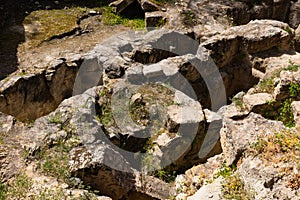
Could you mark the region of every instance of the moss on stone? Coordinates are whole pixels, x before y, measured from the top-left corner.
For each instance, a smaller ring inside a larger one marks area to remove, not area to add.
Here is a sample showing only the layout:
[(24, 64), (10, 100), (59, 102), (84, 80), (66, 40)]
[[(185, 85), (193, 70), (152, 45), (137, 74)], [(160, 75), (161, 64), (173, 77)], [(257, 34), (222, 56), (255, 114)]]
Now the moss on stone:
[(80, 18), (87, 14), (89, 10), (88, 8), (74, 7), (66, 9), (43, 10), (39, 10), (31, 12), (24, 20), (23, 23), (24, 27), (29, 30), (29, 34), (26, 35), (26, 39), (29, 39), (32, 46), (36, 46), (45, 41), (49, 40), (55, 36), (59, 36), (69, 32), (74, 31), (78, 27), (77, 22)]

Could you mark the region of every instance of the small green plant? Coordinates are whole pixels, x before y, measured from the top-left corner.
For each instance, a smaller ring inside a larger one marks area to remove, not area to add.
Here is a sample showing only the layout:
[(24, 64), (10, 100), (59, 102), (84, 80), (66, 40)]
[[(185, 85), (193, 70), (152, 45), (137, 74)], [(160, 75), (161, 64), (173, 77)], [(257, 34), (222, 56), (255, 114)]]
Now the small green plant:
[(226, 165), (226, 160), (222, 165), (221, 169), (218, 172), (214, 178), (219, 178), (217, 177), (221, 176), (225, 178), (232, 175), (233, 173), (236, 169), (236, 167), (234, 165), (230, 166)]
[(282, 178), (287, 187), (291, 188), (293, 190), (298, 190), (300, 187), (300, 182), (299, 175), (291, 166), (295, 165), (296, 169), (298, 166), (294, 163), (299, 163), (300, 149), (300, 134), (297, 130), (290, 129), (289, 130), (280, 132), (273, 135), (269, 135), (261, 138), (252, 145), (250, 149), (246, 150), (254, 157), (260, 157), (267, 165), (278, 166), (276, 171), (283, 174), (284, 176), (288, 176), (288, 179)]
[(234, 173), (234, 172), (236, 169), (235, 165), (230, 166), (226, 165), (226, 162), (224, 162), (221, 168), (214, 178), (219, 178), (217, 177), (221, 176), (225, 179), (224, 180), (222, 184), (222, 193), (226, 200), (227, 199), (241, 199), (239, 200), (246, 199), (250, 199), (250, 196), (245, 189), (243, 183), (239, 177), (238, 174)]
[(139, 101), (133, 102), (130, 106), (129, 110), (131, 119), (136, 123), (145, 126), (147, 126), (149, 123), (150, 118), (149, 113), (146, 107), (146, 103), (141, 100)]
[(299, 84), (291, 83), (289, 87), (289, 93), (290, 97), (285, 99), (281, 102), (271, 101), (267, 104), (271, 107), (268, 109), (266, 109), (264, 113), (261, 113), (265, 118), (281, 121), (285, 124), (284, 125), (290, 128), (295, 126), (294, 120), (294, 116), (292, 111), (291, 104), (295, 99), (297, 99), (300, 93), (300, 88)]
[[(300, 135), (297, 131), (293, 131), (289, 130), (290, 131), (280, 132), (270, 136), (263, 138), (259, 138), (256, 142), (251, 145), (250, 151), (254, 156), (259, 155), (263, 157), (264, 158), (269, 159), (273, 162), (273, 161), (277, 163), (282, 161), (291, 160), (289, 161), (298, 160), (297, 155), (300, 155)], [(277, 155), (284, 154), (286, 155), (283, 157)]]
[(280, 107), (280, 111), (279, 116), (275, 118), (275, 119), (283, 122), (287, 127), (291, 127), (295, 126), (294, 121), (294, 116), (292, 111), (291, 104), (293, 100), (292, 98), (288, 98), (282, 103)]
[(298, 70), (300, 67), (300, 65), (293, 63), (295, 62), (289, 61), (289, 65), (288, 66), (285, 70), (290, 71), (294, 71), (292, 72), (298, 71)]
[(245, 110), (246, 108), (243, 101), (243, 97), (242, 96), (240, 97), (234, 97), (230, 99), (232, 102), (242, 110)]
[(109, 127), (113, 125), (114, 124), (115, 124), (113, 117), (113, 114), (111, 109), (111, 105), (110, 104), (106, 104), (101, 107), (101, 114), (97, 116), (97, 118), (101, 124), (102, 124), (106, 127)]
[(294, 33), (293, 32), (292, 29), (288, 26), (283, 29), (290, 34)]
[(154, 176), (168, 183), (170, 183), (174, 181), (175, 181), (177, 175), (175, 174), (178, 172), (174, 171), (170, 172), (165, 171), (167, 170), (162, 169), (158, 170), (154, 172), (153, 173)]
[(267, 144), (267, 142), (263, 139), (259, 137), (257, 140), (257, 141), (252, 144), (251, 143), (251, 148), (255, 149), (258, 153), (259, 153), (263, 152), (265, 147)]
[(299, 96), (300, 92), (300, 88), (299, 84), (293, 83), (291, 83), (289, 88), (289, 92), (291, 96), (291, 97), (295, 97)]
[(225, 198), (226, 199), (233, 200), (231, 199), (238, 200), (250, 200), (251, 198), (251, 197), (247, 191), (246, 191), (243, 183), (239, 177), (238, 174), (232, 174), (234, 175), (227, 176), (225, 180), (222, 185), (222, 191), (223, 195)]
[(62, 124), (62, 117), (59, 113), (58, 115), (54, 115), (50, 116), (49, 121), (50, 123), (61, 124)]
[(275, 87), (274, 84), (274, 79), (273, 77), (271, 78), (265, 79), (259, 82), (256, 88), (256, 92), (260, 93), (259, 92), (273, 93)]
[(181, 13), (183, 19), (182, 20), (185, 25), (190, 26), (195, 26), (197, 23), (197, 18), (195, 14), (195, 13), (190, 10), (185, 10), (181, 12)]
[(24, 70), (23, 70), (19, 73), (17, 74), (20, 76), (24, 76), (28, 73)]

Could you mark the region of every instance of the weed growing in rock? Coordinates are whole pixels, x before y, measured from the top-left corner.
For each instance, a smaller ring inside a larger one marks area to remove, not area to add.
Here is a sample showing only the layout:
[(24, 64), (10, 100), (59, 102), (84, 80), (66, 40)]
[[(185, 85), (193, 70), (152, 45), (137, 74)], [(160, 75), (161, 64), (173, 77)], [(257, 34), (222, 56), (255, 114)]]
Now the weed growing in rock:
[(245, 200), (250, 200), (251, 198), (251, 197), (245, 189), (245, 187), (242, 181), (238, 175), (239, 174), (233, 174), (235, 175), (228, 176), (222, 184), (222, 192), (225, 199)]
[(161, 170), (158, 170), (154, 172), (153, 173), (152, 175), (168, 183), (170, 183), (174, 181), (175, 181), (177, 174), (176, 174), (177, 172), (176, 171), (168, 172), (163, 169), (159, 169)]
[(197, 23), (197, 19), (195, 13), (191, 12), (193, 11), (187, 10), (185, 10), (180, 13), (181, 14), (183, 23), (188, 26), (195, 26)]
[(225, 196), (225, 199), (235, 199), (242, 200), (247, 199), (245, 200), (251, 199), (251, 195), (247, 192), (242, 181), (239, 177), (237, 173), (235, 173), (236, 168), (235, 165), (230, 166), (226, 165), (226, 163), (225, 161), (222, 165), (222, 167), (219, 171), (214, 178), (219, 178), (217, 177), (221, 176), (225, 179), (224, 180), (222, 183), (222, 193), (224, 198)]
[(62, 124), (62, 116), (60, 115), (51, 115), (49, 119), (49, 122), (52, 123), (58, 124)]
[(300, 93), (300, 85), (295, 83), (291, 83), (289, 88), (289, 92), (291, 96), (292, 97), (297, 97)]
[(294, 117), (292, 110), (291, 105), (292, 102), (297, 99), (300, 93), (300, 86), (299, 84), (291, 83), (289, 87), (289, 93), (290, 97), (285, 99), (281, 102), (272, 101), (267, 104), (271, 107), (270, 109), (266, 109), (264, 113), (261, 114), (266, 118), (274, 120), (281, 121), (285, 124), (284, 125), (290, 128), (295, 126)]
[(229, 100), (232, 101), (235, 105), (239, 107), (241, 111), (245, 110), (246, 108), (243, 101), (243, 96), (239, 97), (234, 97)]
[(32, 186), (32, 180), (25, 175), (23, 174), (19, 174), (17, 175), (16, 175), (13, 181), (7, 185), (3, 187), (4, 190), (2, 191), (3, 193), (4, 199), (25, 199), (28, 192)]
[(108, 88), (103, 88), (99, 91), (98, 96), (99, 113), (97, 113), (97, 119), (100, 123), (106, 127), (109, 127), (115, 124), (111, 107), (111, 94)]
[(279, 133), (262, 138), (258, 139), (255, 143), (251, 145), (251, 148), (247, 151), (254, 157), (258, 156), (266, 162), (264, 163), (271, 163), (272, 165), (276, 164), (278, 167), (277, 171), (283, 174), (289, 178), (282, 179), (286, 181), (286, 185), (292, 189), (296, 190), (300, 188), (300, 183), (299, 174), (294, 172), (299, 171), (300, 166), (295, 163), (299, 163), (300, 153), (300, 133), (297, 131), (287, 130), (289, 131), (279, 132)]
[(268, 93), (273, 93), (275, 87), (274, 84), (274, 77), (271, 78), (265, 79), (264, 79), (258, 83), (257, 87), (256, 88), (256, 92), (259, 93), (263, 92)]
[(296, 65), (292, 62), (290, 60), (290, 64), (285, 68), (277, 69), (274, 73), (274, 75), (269, 78), (261, 80), (258, 84), (255, 89), (257, 93), (263, 92), (270, 93), (272, 94), (275, 88), (275, 83), (274, 79), (279, 77), (280, 76), (280, 72), (284, 70), (287, 71), (297, 71), (300, 67), (300, 65)]
[(281, 105), (280, 109), (280, 113), (278, 117), (275, 119), (281, 121), (286, 125), (284, 126), (291, 127), (295, 126), (294, 122), (294, 118), (291, 106), (291, 104), (293, 100), (294, 99), (288, 98), (290, 99), (286, 99)]
[(283, 29), (290, 34), (294, 33), (293, 32), (292, 29), (288, 26)]
[(282, 103), (274, 102), (276, 101), (269, 102), (270, 109), (265, 110), (265, 112), (260, 114), (266, 118), (283, 122), (286, 127), (292, 127), (295, 125), (294, 122), (294, 116), (292, 111), (291, 104), (294, 100), (293, 98), (287, 98)]
[(41, 171), (47, 175), (49, 175), (55, 177), (59, 180), (61, 180), (69, 184), (69, 180), (71, 176), (68, 163), (69, 161), (69, 153), (72, 148), (76, 146), (78, 146), (79, 142), (80, 141), (75, 138), (71, 138), (66, 141), (60, 141), (54, 146), (48, 149), (43, 149), (36, 154), (35, 157), (38, 161), (38, 167)]
[(298, 65), (294, 63), (291, 61), (290, 60), (288, 67), (284, 69), (288, 71), (294, 71), (292, 72), (298, 71), (298, 70), (300, 67), (300, 65)]
[(215, 179), (216, 178), (220, 176), (224, 177), (225, 178), (226, 178), (232, 175), (233, 173), (236, 169), (237, 168), (233, 165), (234, 166), (230, 166), (226, 165), (226, 163), (225, 161), (222, 165), (222, 167), (216, 175)]
[(3, 200), (6, 198), (6, 193), (7, 189), (5, 184), (4, 183), (3, 184), (1, 180), (0, 185), (0, 199)]

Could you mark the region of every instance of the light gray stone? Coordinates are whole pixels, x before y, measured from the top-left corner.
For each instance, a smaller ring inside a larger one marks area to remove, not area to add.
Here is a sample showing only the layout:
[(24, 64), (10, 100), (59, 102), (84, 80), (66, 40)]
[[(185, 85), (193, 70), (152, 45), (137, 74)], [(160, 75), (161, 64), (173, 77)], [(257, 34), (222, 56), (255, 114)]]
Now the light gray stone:
[(300, 101), (293, 101), (291, 105), (294, 117), (295, 125), (296, 127), (300, 127)]
[(201, 199), (206, 200), (219, 200), (224, 199), (221, 197), (222, 193), (222, 184), (223, 178), (221, 177), (219, 177), (211, 183), (207, 185), (202, 186), (195, 194), (187, 198), (187, 200), (197, 200)]
[(251, 143), (253, 143), (262, 135), (267, 135), (271, 134), (285, 130), (285, 127), (282, 122), (268, 120), (264, 118), (260, 115), (254, 113), (250, 113), (247, 117), (241, 120), (237, 121), (230, 119), (225, 118), (223, 121), (223, 126), (220, 133), (221, 137), (221, 143), (223, 152), (227, 162), (225, 163), (230, 166), (244, 151), (250, 147)]

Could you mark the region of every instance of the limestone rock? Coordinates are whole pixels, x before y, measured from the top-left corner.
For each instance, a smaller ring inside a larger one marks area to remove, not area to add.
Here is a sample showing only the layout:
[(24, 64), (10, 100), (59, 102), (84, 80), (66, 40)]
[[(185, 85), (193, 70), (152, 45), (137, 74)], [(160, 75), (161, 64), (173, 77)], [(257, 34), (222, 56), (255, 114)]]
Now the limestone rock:
[(262, 135), (266, 135), (281, 131), (285, 129), (284, 125), (280, 122), (268, 120), (257, 114), (250, 113), (247, 117), (239, 121), (235, 121), (231, 119), (223, 119), (223, 127), (220, 134), (221, 136), (221, 143), (224, 155), (226, 159), (228, 166), (235, 162), (244, 151), (249, 147), (251, 143), (255, 142), (258, 137)]
[(275, 46), (281, 49), (285, 49), (286, 50), (290, 48), (290, 43), (293, 37), (293, 34), (288, 32), (284, 29), (288, 27), (288, 25), (281, 22), (269, 20), (254, 20), (245, 25), (233, 27), (227, 30), (222, 33), (211, 38), (207, 40), (203, 43), (201, 45), (211, 51), (212, 51), (211, 57), (216, 60), (216, 64), (220, 67), (222, 67), (231, 62), (233, 58), (243, 51), (247, 52), (250, 54), (261, 52), (270, 49)]
[(3, 113), (0, 113), (0, 122), (1, 126), (0, 127), (1, 131), (0, 132), (3, 133), (7, 133), (12, 130), (15, 124), (16, 120), (14, 117), (7, 115)]
[[(208, 159), (206, 163), (200, 164), (195, 166), (188, 170), (182, 175), (178, 175), (175, 181), (175, 187), (176, 191), (179, 191), (189, 196), (195, 193), (198, 189), (202, 187), (206, 181), (212, 180), (215, 174), (222, 165), (224, 161), (224, 156), (223, 154), (219, 154), (212, 157)], [(180, 193), (176, 196), (180, 195)]]
[[(0, 99), (0, 110), (5, 113), (12, 115), (23, 121), (29, 120), (33, 120), (52, 111), (56, 107), (57, 107), (62, 100), (72, 95), (72, 90), (78, 68), (78, 65), (73, 66), (75, 62), (80, 62), (81, 56), (74, 60), (69, 62), (73, 64), (68, 64), (62, 60), (53, 61), (49, 68), (44, 72), (35, 74), (17, 75), (10, 77), (8, 81), (0, 87), (2, 92)], [(60, 91), (56, 89), (60, 87)], [(21, 90), (18, 88), (24, 88)]]
[(298, 101), (293, 101), (291, 105), (294, 117), (294, 119), (296, 127), (300, 127), (300, 102)]
[(243, 101), (246, 107), (250, 110), (256, 110), (253, 112), (260, 112), (257, 110), (263, 110), (264, 105), (268, 104), (269, 102), (273, 100), (273, 96), (271, 94), (265, 93), (258, 93), (256, 94), (248, 95), (243, 96)]
[[(158, 179), (151, 177), (144, 177), (132, 167), (132, 163), (128, 163), (124, 155), (120, 154), (116, 148), (107, 138), (101, 129), (101, 125), (95, 118), (94, 108), (95, 104), (96, 88), (88, 89), (85, 93), (73, 97), (62, 102), (55, 112), (36, 121), (30, 131), (32, 134), (30, 137), (31, 143), (24, 145), (31, 153), (43, 146), (51, 145), (58, 141), (68, 137), (64, 132), (60, 131), (63, 127), (67, 127), (71, 129), (73, 134), (78, 134), (84, 146), (80, 146), (73, 149), (70, 154), (70, 170), (76, 176), (81, 177), (84, 183), (100, 191), (100, 193), (111, 197), (114, 199), (119, 199), (124, 198), (131, 199), (138, 195), (143, 195), (148, 198), (156, 198), (163, 199), (168, 197), (170, 188), (167, 184)], [(145, 186), (148, 190), (143, 190)]]
[(272, 19), (280, 21), (286, 21), (288, 19), (288, 15), (290, 12), (290, 1), (288, 0), (276, 0), (278, 1), (273, 1), (272, 17), (270, 18)]
[(209, 184), (203, 186), (193, 195), (187, 198), (187, 200), (196, 200), (200, 199), (207, 200), (213, 199), (211, 200), (220, 200), (222, 199), (221, 194), (222, 194), (221, 190), (222, 188), (221, 183), (223, 179), (220, 177), (216, 179), (216, 180)]
[(257, 2), (242, 0), (244, 1), (233, 2), (230, 9), (230, 13), (233, 19), (233, 22), (239, 25), (248, 23), (250, 20), (261, 19), (271, 19), (281, 21), (287, 21), (289, 17), (290, 9), (291, 5), (290, 1), (286, 0), (270, 1), (263, 1)]
[(264, 161), (256, 157), (256, 158), (249, 157), (244, 159), (241, 165), (238, 170), (240, 176), (246, 187), (247, 187), (255, 193), (255, 199), (265, 199), (271, 196), (275, 196), (280, 199), (300, 199), (296, 196), (294, 191), (284, 185), (282, 181), (279, 180), (282, 179), (279, 171), (275, 166), (265, 165)]

